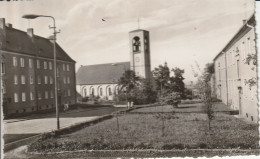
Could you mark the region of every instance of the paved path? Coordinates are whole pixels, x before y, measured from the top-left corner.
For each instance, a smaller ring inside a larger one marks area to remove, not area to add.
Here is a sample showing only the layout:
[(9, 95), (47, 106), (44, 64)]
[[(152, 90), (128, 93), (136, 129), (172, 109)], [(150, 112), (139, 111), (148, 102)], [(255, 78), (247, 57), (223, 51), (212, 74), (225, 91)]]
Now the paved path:
[[(4, 124), (4, 134), (31, 134), (48, 132), (56, 129), (57, 128), (56, 124), (57, 122), (56, 118), (52, 117), (48, 118), (27, 120), (23, 121), (8, 123), (9, 124)], [(61, 128), (69, 126), (77, 123), (86, 121), (91, 120), (95, 118), (97, 118), (97, 116), (93, 116), (95, 117), (78, 117), (64, 118), (60, 118), (60, 126)]]
[[(14, 119), (4, 120), (3, 123), (3, 132), (4, 136), (5, 144), (15, 141), (42, 133), (47, 132), (49, 132), (56, 129), (57, 127), (57, 121), (54, 113), (46, 115), (38, 115), (26, 117), (18, 119)], [(112, 113), (113, 112), (118, 110), (118, 108), (108, 107), (99, 107), (95, 108), (77, 109), (66, 111), (68, 112), (62, 112), (60, 115), (60, 128), (66, 127), (74, 124), (87, 121), (92, 120), (99, 117), (100, 116)]]

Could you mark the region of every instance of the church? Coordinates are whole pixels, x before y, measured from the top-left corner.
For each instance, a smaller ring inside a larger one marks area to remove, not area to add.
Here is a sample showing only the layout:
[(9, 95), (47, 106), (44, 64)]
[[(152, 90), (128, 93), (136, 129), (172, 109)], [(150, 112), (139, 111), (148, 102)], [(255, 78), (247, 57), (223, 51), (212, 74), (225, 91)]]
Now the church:
[(92, 95), (94, 96), (98, 96), (101, 98), (109, 100), (113, 100), (114, 95), (118, 94), (119, 87), (117, 82), (122, 75), (125, 71), (130, 69), (135, 71), (136, 75), (143, 78), (148, 79), (151, 77), (150, 42), (149, 31), (144, 30), (140, 29), (129, 32), (130, 59), (130, 62), (108, 63), (104, 64), (90, 65), (81, 66), (78, 70), (76, 74), (76, 78), (77, 90), (79, 94), (83, 97), (87, 97)]

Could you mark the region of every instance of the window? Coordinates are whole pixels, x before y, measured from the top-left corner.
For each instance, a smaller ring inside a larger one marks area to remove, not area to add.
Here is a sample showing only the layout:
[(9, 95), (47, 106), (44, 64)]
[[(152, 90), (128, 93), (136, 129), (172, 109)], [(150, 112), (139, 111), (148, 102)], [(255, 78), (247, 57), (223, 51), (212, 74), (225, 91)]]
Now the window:
[(52, 84), (53, 84), (53, 79), (51, 75), (50, 78), (49, 83)]
[(38, 99), (41, 100), (41, 92), (38, 92)]
[(32, 68), (33, 66), (32, 61), (33, 63), (32, 59), (29, 59), (29, 68)]
[(70, 84), (70, 77), (67, 77), (67, 83)]
[(17, 58), (15, 57), (13, 57), (13, 66), (17, 66)]
[(87, 95), (87, 89), (85, 87), (83, 91), (84, 93), (84, 97), (88, 96)]
[(19, 98), (17, 93), (14, 93), (14, 101), (16, 104), (19, 100), (18, 101)]
[(16, 84), (18, 84), (18, 79), (17, 75), (14, 75), (14, 84), (18, 85)]
[(64, 84), (66, 84), (66, 77), (64, 77), (63, 80)]
[(45, 99), (48, 99), (48, 91), (45, 91)]
[(54, 98), (54, 96), (53, 91), (50, 91), (50, 98)]
[(33, 84), (33, 76), (30, 76), (30, 84)]
[(70, 90), (68, 90), (68, 96), (72, 95), (71, 94)]
[(100, 92), (100, 96), (102, 96), (102, 88), (99, 89)]
[(69, 64), (67, 64), (67, 71), (71, 70), (70, 69)]
[(36, 83), (41, 84), (41, 77), (39, 76), (38, 75), (37, 80), (38, 82)]
[(47, 63), (48, 62), (44, 61), (44, 69), (47, 69)]
[(237, 74), (238, 80), (240, 77), (240, 73), (239, 60), (237, 60)]
[(30, 92), (30, 100), (34, 100), (34, 96), (33, 92)]
[(24, 67), (24, 58), (20, 58), (20, 66), (23, 67)]
[(64, 63), (63, 66), (63, 71), (67, 70), (66, 69), (65, 67), (66, 67)]
[(25, 102), (26, 100), (26, 93), (24, 92), (22, 92), (22, 101)]
[(133, 40), (133, 51), (135, 52), (139, 52), (140, 51), (140, 47), (141, 43), (140, 42), (140, 38), (138, 37), (134, 37)]
[(57, 68), (56, 73), (58, 78), (60, 75), (60, 71), (58, 67)]
[(108, 91), (109, 96), (113, 95), (112, 94), (111, 88), (109, 88)]
[(23, 75), (21, 75), (21, 84), (25, 84), (26, 83), (25, 80), (25, 76)]
[(44, 83), (47, 84), (48, 84), (48, 77), (46, 76), (44, 76)]
[(118, 85), (115, 90), (117, 91), (115, 92), (118, 96), (119, 89)]
[(61, 83), (57, 82), (57, 89), (60, 90), (60, 84)]
[(91, 93), (94, 97), (94, 88), (91, 89)]
[(6, 70), (5, 71), (6, 66), (5, 68), (5, 63), (0, 64), (2, 65), (1, 69), (1, 73), (4, 74), (5, 74)]
[(5, 81), (2, 81), (2, 94), (5, 94), (6, 92), (6, 90)]
[(52, 70), (52, 62), (49, 62), (49, 69)]
[(40, 60), (38, 60), (36, 62), (37, 64), (37, 68), (40, 69)]

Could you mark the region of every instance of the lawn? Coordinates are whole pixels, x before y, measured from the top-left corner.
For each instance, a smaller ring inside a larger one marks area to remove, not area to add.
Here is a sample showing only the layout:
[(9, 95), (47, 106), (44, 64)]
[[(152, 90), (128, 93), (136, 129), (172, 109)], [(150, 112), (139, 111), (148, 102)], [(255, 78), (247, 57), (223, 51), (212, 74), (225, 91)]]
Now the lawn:
[[(150, 107), (139, 109), (134, 110), (131, 112), (174, 112), (172, 111), (177, 112), (204, 112), (206, 109), (205, 105), (202, 103), (193, 103), (191, 104), (179, 104), (178, 107), (175, 107), (168, 105), (161, 107), (163, 106), (158, 106)], [(228, 107), (221, 103), (214, 103), (213, 108), (214, 111), (229, 111), (230, 109)]]
[[(73, 150), (90, 149), (88, 150), (97, 149), (107, 150), (124, 149), (177, 149), (218, 148), (216, 149), (237, 148), (245, 149), (252, 148), (258, 148), (258, 125), (253, 123), (249, 124), (241, 120), (229, 115), (218, 113), (215, 114), (215, 118), (212, 122), (212, 128), (210, 132), (208, 129), (207, 118), (206, 114), (200, 113), (192, 113), (164, 114), (164, 119), (160, 113), (156, 114), (129, 114), (118, 116), (119, 124), (119, 135), (117, 132), (117, 122), (116, 117), (85, 128), (73, 133), (47, 139), (40, 139), (29, 146), (29, 151), (42, 151), (46, 152), (55, 151)], [(165, 126), (164, 131), (164, 135), (162, 135), (162, 126), (163, 120)]]

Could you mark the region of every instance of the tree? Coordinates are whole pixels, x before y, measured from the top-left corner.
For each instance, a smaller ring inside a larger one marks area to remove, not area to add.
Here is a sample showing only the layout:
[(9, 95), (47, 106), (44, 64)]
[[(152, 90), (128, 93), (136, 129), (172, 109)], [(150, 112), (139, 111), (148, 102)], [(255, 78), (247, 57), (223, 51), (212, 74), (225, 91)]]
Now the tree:
[(130, 70), (126, 70), (123, 74), (118, 81), (118, 83), (120, 86), (120, 90), (125, 89), (128, 94), (138, 83), (139, 79), (139, 77), (137, 77), (134, 71)]
[(119, 83), (118, 81), (120, 88), (119, 95), (117, 96), (120, 101), (132, 101), (136, 104), (143, 104), (154, 103), (156, 100), (156, 92), (152, 84), (151, 80), (147, 79), (143, 79), (135, 75), (134, 71), (128, 70), (123, 75), (119, 80)]
[(164, 66), (160, 65), (153, 70), (153, 76), (155, 80), (156, 88), (156, 89), (160, 91), (160, 95), (165, 96), (168, 94), (175, 92), (181, 95), (182, 98), (184, 98), (185, 85), (183, 81), (184, 80), (183, 76), (184, 72), (184, 70), (177, 67), (173, 68), (171, 71), (173, 72), (174, 76), (170, 76), (170, 70), (166, 63), (165, 62)]
[(170, 92), (177, 92), (182, 96), (180, 97), (184, 98), (185, 85), (183, 81), (184, 80), (183, 76), (184, 72), (184, 70), (176, 67), (172, 69), (172, 71), (174, 74), (174, 76), (170, 78), (170, 84), (169, 86), (172, 91)]
[(170, 69), (168, 67), (166, 61), (164, 65), (165, 66), (160, 65), (153, 70), (152, 72), (156, 85), (156, 89), (162, 93), (163, 88), (164, 89), (167, 89), (169, 80), (170, 78)]
[[(257, 65), (257, 55), (255, 54), (248, 54), (246, 60), (246, 62), (245, 63), (249, 65), (253, 65), (253, 67), (251, 69), (256, 71), (256, 69), (255, 69)], [(245, 80), (245, 84), (248, 84), (250, 89), (252, 89), (250, 88), (257, 85), (257, 77), (253, 77), (247, 80)]]
[(197, 87), (199, 88), (201, 95), (202, 100), (206, 107), (206, 111), (208, 119), (208, 129), (211, 130), (211, 122), (214, 118), (213, 103), (211, 93), (211, 87), (210, 83), (211, 77), (214, 73), (214, 64), (210, 63), (207, 63), (203, 73), (202, 74), (199, 78), (198, 80)]

